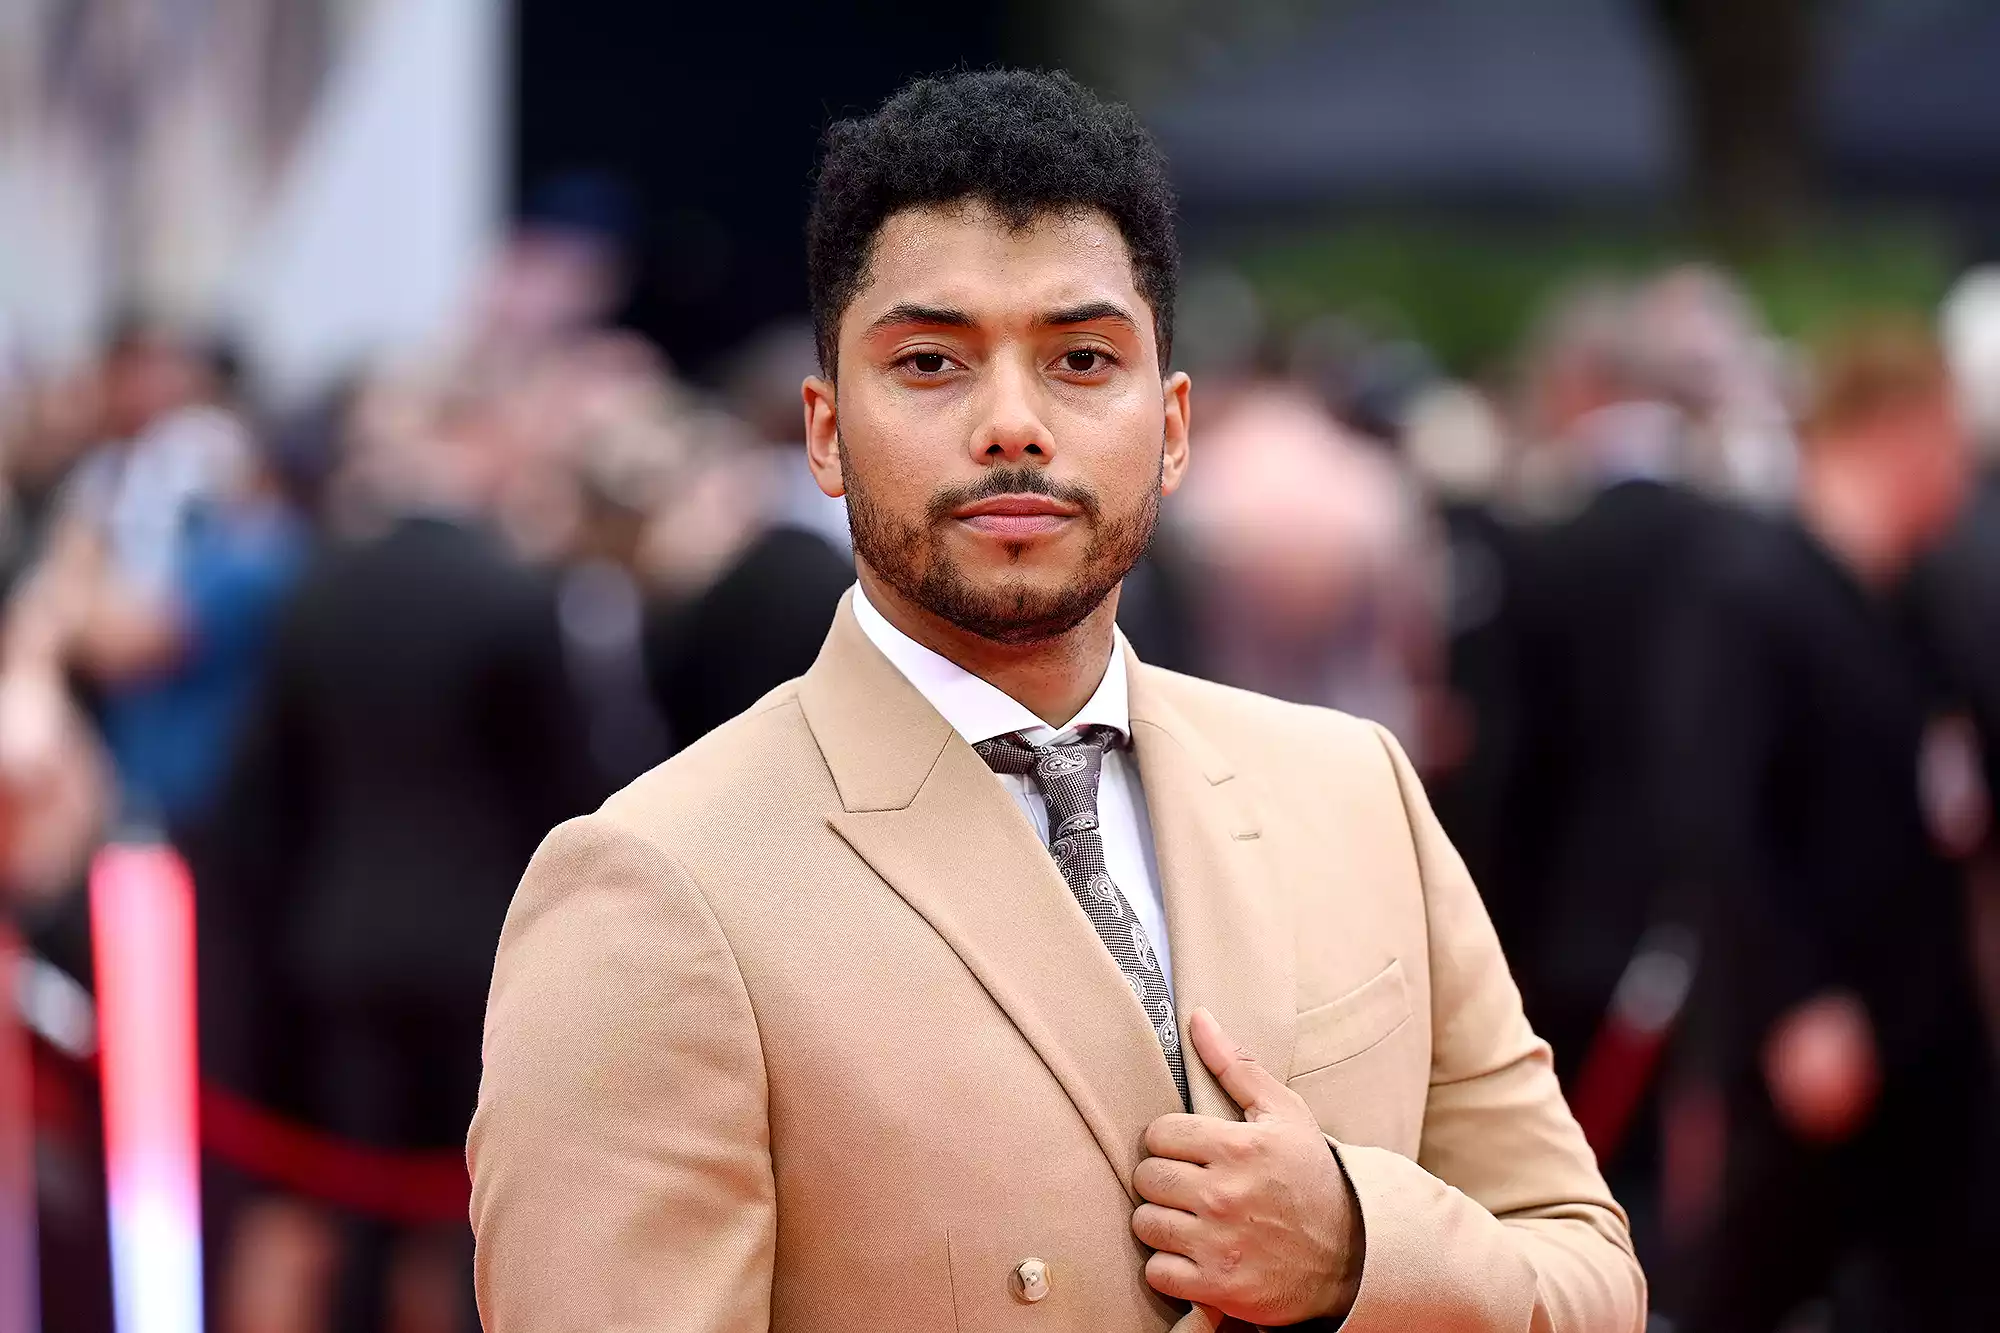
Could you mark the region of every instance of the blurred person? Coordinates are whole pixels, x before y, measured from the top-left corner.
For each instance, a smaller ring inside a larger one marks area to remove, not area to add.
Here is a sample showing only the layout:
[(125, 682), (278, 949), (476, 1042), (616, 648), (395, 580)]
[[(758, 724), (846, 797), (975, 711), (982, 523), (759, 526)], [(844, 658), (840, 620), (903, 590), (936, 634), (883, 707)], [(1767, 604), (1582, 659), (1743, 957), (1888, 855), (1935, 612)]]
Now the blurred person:
[(502, 386), (549, 353), (605, 326), (622, 304), (632, 279), (630, 249), (638, 224), (638, 209), (630, 188), (613, 176), (582, 170), (563, 173), (533, 185), (513, 229), (494, 258), (475, 301), (457, 372), (485, 385)]
[(1995, 819), (1995, 800), (2000, 797), (2000, 502), (2000, 267), (1988, 266), (1966, 274), (1947, 297), (1941, 315), (1941, 337), (1951, 365), (1960, 414), (1976, 455), (1977, 473), (1965, 509), (1946, 540), (1924, 560), (1912, 585), (1915, 618), (1954, 699), (1965, 708), (1975, 753), (1957, 756), (1972, 782), (1962, 801), (1960, 841), (1972, 852), (1975, 879), (1974, 926), (1990, 1035), (2000, 1047), (2000, 822)]
[(1966, 489), (1966, 451), (1944, 358), (1920, 324), (1881, 320), (1833, 338), (1818, 361), (1815, 403), (1803, 432), (1798, 521), (1736, 525), (1702, 562), (1670, 648), (1669, 766), (1660, 788), (1669, 825), (1668, 871), (1700, 893), (1706, 922), (1692, 1076), (1712, 1086), (1723, 1132), (1718, 1177), (1690, 1182), (1678, 1313), (1696, 1333), (1766, 1333), (1807, 1300), (1830, 1300), (1835, 1328), (1992, 1329), (1997, 1317), (1985, 1263), (2000, 1242), (1991, 1221), (1992, 1068), (1973, 997), (1962, 876), (1943, 854), (1920, 791), (1921, 758), (1935, 695), (1892, 605), (1898, 585), (1950, 524)]
[(1300, 702), (1340, 708), (1380, 723), (1423, 754), (1412, 643), (1429, 597), (1419, 516), (1409, 488), (1386, 454), (1342, 428), (1310, 394), (1289, 385), (1265, 382), (1241, 390), (1219, 420), (1202, 430), (1203, 466), (1179, 508), (1175, 521), (1193, 570), (1193, 613), (1205, 670), (1232, 684)]
[(46, 627), (17, 618), (0, 638), (0, 909), (13, 907), (33, 930), (52, 926), (65, 898), (82, 883), (89, 856), (96, 849), (112, 817), (115, 787), (97, 732), (73, 698), (54, 644), (34, 640)]
[[(1526, 426), (1538, 448), (1563, 458), (1569, 503), (1524, 532), (1515, 551), (1507, 644), (1516, 692), (1510, 701), (1513, 742), (1492, 792), (1489, 903), (1521, 987), (1526, 1013), (1553, 1046), (1556, 1070), (1630, 1216), (1642, 1262), (1660, 1256), (1658, 1084), (1665, 1041), (1685, 996), (1684, 979), (1700, 947), (1691, 909), (1662, 873), (1666, 849), (1654, 777), (1660, 766), (1664, 641), (1687, 571), (1736, 515), (1692, 483), (1695, 414), (1707, 373), (1695, 374), (1646, 311), (1659, 286), (1600, 283), (1560, 296), (1530, 346), (1522, 390)], [(1636, 1010), (1638, 984), (1664, 976), (1658, 1010)]]
[[(290, 603), (221, 815), (232, 837), (209, 896), (245, 953), (241, 1075), (264, 1103), (299, 1108), (332, 1133), (388, 1149), (442, 1149), (461, 1141), (478, 1085), (480, 1015), (495, 942), (512, 887), (545, 830), (592, 805), (602, 791), (584, 750), (548, 579), (523, 567), (494, 529), (490, 512), (510, 461), (493, 401), (479, 395), (409, 400), (406, 386), (377, 385), (360, 406), (354, 465), (370, 494), (375, 528), (332, 545), (307, 574)], [(231, 1328), (262, 1328), (256, 1312), (286, 1306), (256, 1299), (255, 1275), (274, 1265), (336, 1288), (296, 1292), (292, 1311), (330, 1313), (333, 1329), (458, 1329), (469, 1319), (469, 1240), (460, 1227), (404, 1236), (358, 1221), (336, 1232), (299, 1204), (276, 1199), (245, 1214), (228, 1289), (249, 1303), (228, 1313)]]
[(724, 400), (761, 446), (760, 460), (770, 468), (771, 512), (775, 524), (816, 534), (844, 558), (852, 553), (846, 510), (839, 500), (823, 495), (802, 461), (798, 385), (817, 371), (814, 335), (809, 319), (778, 321), (754, 336), (733, 355), (724, 377)]
[(573, 426), (582, 436), (571, 448), (581, 506), (577, 533), (556, 575), (557, 617), (570, 677), (587, 724), (590, 753), (607, 790), (623, 785), (669, 756), (673, 733), (655, 698), (646, 651), (646, 627), (654, 600), (645, 584), (647, 533), (669, 489), (691, 464), (684, 417), (665, 391), (610, 395)]
[(205, 817), (259, 671), (271, 622), (304, 554), (305, 534), (270, 486), (237, 405), (229, 360), (158, 327), (135, 321), (115, 334), (102, 366), (105, 442), (75, 466), (39, 562), (16, 590), (8, 615), (14, 620), (43, 622), (25, 635), (46, 642), (63, 667), (80, 674), (93, 689), (95, 710), (118, 775), (124, 814), (183, 835)]
[(1000, 1327), (1155, 1330), (1338, 1322), (1355, 1333), (1421, 1326), (1637, 1333), (1645, 1297), (1625, 1234), (1519, 1006), (1476, 896), (1394, 740), (1376, 726), (1164, 672), (1133, 658), (1115, 630), (1118, 590), (1187, 466), (1188, 379), (1169, 364), (1177, 251), (1164, 161), (1135, 118), (1060, 76), (996, 70), (912, 82), (874, 113), (830, 130), (810, 213), (807, 263), (823, 373), (804, 382), (807, 456), (823, 491), (847, 499), (859, 574), (812, 669), (547, 841), (516, 894), (496, 965), (479, 1108), (469, 1140), (482, 1314), (490, 1333), (660, 1323), (696, 1330)]
[[(434, 388), (485, 404), (495, 450), (505, 459), (492, 516), (517, 552), (532, 564), (557, 568), (576, 554), (580, 542), (586, 542), (584, 480), (590, 446), (606, 431), (616, 435), (624, 422), (651, 417), (685, 417), (693, 407), (662, 354), (651, 342), (626, 330), (583, 330), (542, 350), (508, 380), (498, 381), (449, 363), (433, 379)], [(654, 437), (666, 449), (661, 464), (685, 462), (687, 431)]]
[(1445, 659), (1427, 733), (1433, 738), (1426, 777), (1440, 819), (1482, 889), (1505, 943), (1513, 937), (1492, 887), (1500, 882), (1494, 856), (1504, 837), (1502, 800), (1520, 741), (1522, 684), (1519, 658), (1520, 580), (1525, 534), (1504, 503), (1504, 485), (1513, 445), (1489, 396), (1470, 385), (1442, 381), (1418, 392), (1403, 417), (1400, 446), (1413, 478), (1435, 514), (1443, 543), (1439, 621)]
[(95, 366), (87, 365), (43, 374), (27, 373), (13, 383), (5, 397), (4, 422), (0, 422), (0, 598), (5, 598), (18, 580), (38, 562), (60, 510), (64, 484), (74, 468), (101, 437), (101, 385)]
[(316, 525), (326, 523), (334, 482), (344, 462), (348, 427), (369, 376), (357, 369), (343, 375), (302, 404), (281, 413), (271, 423), (268, 438), (269, 466), (277, 489), (291, 509)]
[(724, 375), (724, 410), (704, 412), (691, 421), (701, 457), (677, 479), (655, 518), (649, 548), (658, 597), (646, 629), (646, 649), (657, 707), (666, 718), (677, 747), (692, 744), (782, 682), (803, 674), (817, 656), (842, 594), (854, 581), (846, 517), (839, 503), (820, 493), (802, 459), (798, 386), (815, 368), (811, 328), (779, 323), (764, 331), (738, 352)]
[[(75, 701), (66, 676), (60, 618), (49, 609), (10, 606), (0, 624), (0, 903), (12, 903), (33, 925), (81, 882), (86, 861), (109, 819), (115, 791), (97, 731)], [(0, 420), (0, 600), (38, 567), (60, 514), (63, 482), (99, 433), (99, 382), (93, 366), (62, 372), (20, 376), (7, 385)]]
[(1644, 777), (1653, 768), (1661, 666), (1660, 637), (1686, 568), (1728, 516), (1688, 483), (1690, 420), (1686, 397), (1641, 311), (1642, 290), (1600, 282), (1560, 297), (1531, 344), (1522, 390), (1526, 428), (1540, 449), (1562, 458), (1569, 503), (1523, 538), (1514, 590), (1518, 744), (1510, 760), (1490, 895), (1532, 1019), (1553, 1044), (1558, 1073), (1571, 1088), (1618, 981), (1662, 903), (1656, 799)]
[(1635, 295), (1632, 315), (1655, 379), (1687, 417), (1686, 470), (1689, 479), (1716, 493), (1764, 510), (1785, 509), (1792, 501), (1798, 466), (1793, 428), (1794, 368), (1738, 284), (1724, 272), (1704, 264), (1676, 265), (1642, 283)]

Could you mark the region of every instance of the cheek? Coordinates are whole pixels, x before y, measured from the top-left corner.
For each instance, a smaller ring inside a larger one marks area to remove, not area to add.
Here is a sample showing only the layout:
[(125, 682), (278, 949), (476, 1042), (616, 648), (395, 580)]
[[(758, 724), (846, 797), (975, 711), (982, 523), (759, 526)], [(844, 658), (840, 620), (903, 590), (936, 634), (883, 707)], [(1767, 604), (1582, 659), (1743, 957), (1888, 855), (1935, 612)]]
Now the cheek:
[(1092, 475), (1105, 491), (1139, 489), (1126, 484), (1126, 478), (1142, 476), (1146, 487), (1156, 485), (1164, 438), (1164, 410), (1157, 393), (1149, 395), (1136, 386), (1114, 394), (1080, 398), (1060, 403), (1049, 421), (1061, 454), (1067, 447), (1081, 471)]
[(932, 422), (928, 430), (924, 421), (872, 404), (863, 412), (842, 414), (841, 441), (845, 460), (844, 471), (849, 486), (865, 489), (870, 504), (899, 513), (923, 507), (942, 484), (949, 461), (942, 434)]

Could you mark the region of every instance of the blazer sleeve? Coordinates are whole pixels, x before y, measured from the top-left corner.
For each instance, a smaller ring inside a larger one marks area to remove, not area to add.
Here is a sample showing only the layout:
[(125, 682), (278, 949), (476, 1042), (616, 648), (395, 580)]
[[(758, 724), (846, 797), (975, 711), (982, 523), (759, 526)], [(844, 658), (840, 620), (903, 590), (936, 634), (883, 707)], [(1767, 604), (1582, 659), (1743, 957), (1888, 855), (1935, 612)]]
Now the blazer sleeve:
[(1645, 1286), (1622, 1211), (1611, 1197), (1553, 1075), (1549, 1047), (1531, 1031), (1492, 927), (1464, 865), (1433, 815), (1418, 779), (1396, 741), (1377, 727), (1395, 772), (1413, 838), (1428, 919), (1433, 1054), (1425, 1119), (1417, 1161), (1381, 1148), (1333, 1143), (1359, 1202), (1365, 1243), (1362, 1283), (1342, 1333), (1381, 1333), (1416, 1328), (1573, 1333), (1637, 1333), (1645, 1323)]
[(769, 1328), (776, 1217), (761, 1047), (748, 992), (720, 926), (693, 879), (654, 844), (599, 813), (559, 825), (538, 850), (513, 901), (499, 947), (485, 1025), (483, 1077), (468, 1144), (479, 1313), (486, 1333), (563, 1333), (607, 1329), (732, 1333)]

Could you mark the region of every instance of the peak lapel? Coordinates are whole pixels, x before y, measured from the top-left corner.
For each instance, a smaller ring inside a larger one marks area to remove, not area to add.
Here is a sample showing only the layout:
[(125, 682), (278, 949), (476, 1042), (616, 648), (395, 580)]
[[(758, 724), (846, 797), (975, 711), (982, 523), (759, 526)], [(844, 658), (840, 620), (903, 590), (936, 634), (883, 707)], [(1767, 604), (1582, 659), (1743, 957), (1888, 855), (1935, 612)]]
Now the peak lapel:
[(843, 807), (828, 823), (949, 945), (1031, 1045), (1078, 1109), (1129, 1193), (1146, 1126), (1157, 1116), (1179, 1109), (1179, 1097), (1145, 1015), (1032, 827), (984, 763), (869, 641), (844, 602), (821, 657), (801, 684), (800, 701), (840, 791)]
[[(1238, 1045), (1281, 1079), (1287, 1074), (1292, 1054), (1296, 1015), (1293, 925), (1287, 905), (1270, 872), (1260, 824), (1231, 764), (1201, 736), (1161, 688), (1161, 674), (1129, 657), (1134, 745), (1152, 826), (1171, 944), (1177, 1013), (1184, 1034), (1194, 1008), (1207, 1007)], [(1187, 1067), (1194, 1111), (1237, 1120), (1242, 1115), (1187, 1042)]]

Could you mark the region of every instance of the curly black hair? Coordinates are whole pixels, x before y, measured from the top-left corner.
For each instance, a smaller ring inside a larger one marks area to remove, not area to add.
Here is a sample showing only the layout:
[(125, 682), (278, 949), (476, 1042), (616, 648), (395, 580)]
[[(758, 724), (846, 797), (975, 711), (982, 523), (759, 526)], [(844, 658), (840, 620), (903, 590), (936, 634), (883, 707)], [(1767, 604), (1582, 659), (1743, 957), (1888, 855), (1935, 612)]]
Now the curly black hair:
[(808, 283), (819, 360), (824, 373), (835, 370), (838, 321), (863, 285), (875, 238), (885, 221), (900, 210), (976, 199), (993, 207), (1010, 226), (1024, 227), (1047, 214), (1096, 210), (1113, 219), (1127, 244), (1138, 290), (1151, 307), (1162, 366), (1170, 353), (1179, 257), (1174, 221), (1175, 201), (1162, 152), (1128, 108), (1101, 100), (1064, 73), (993, 68), (915, 79), (869, 116), (834, 122), (825, 135), (807, 227)]

